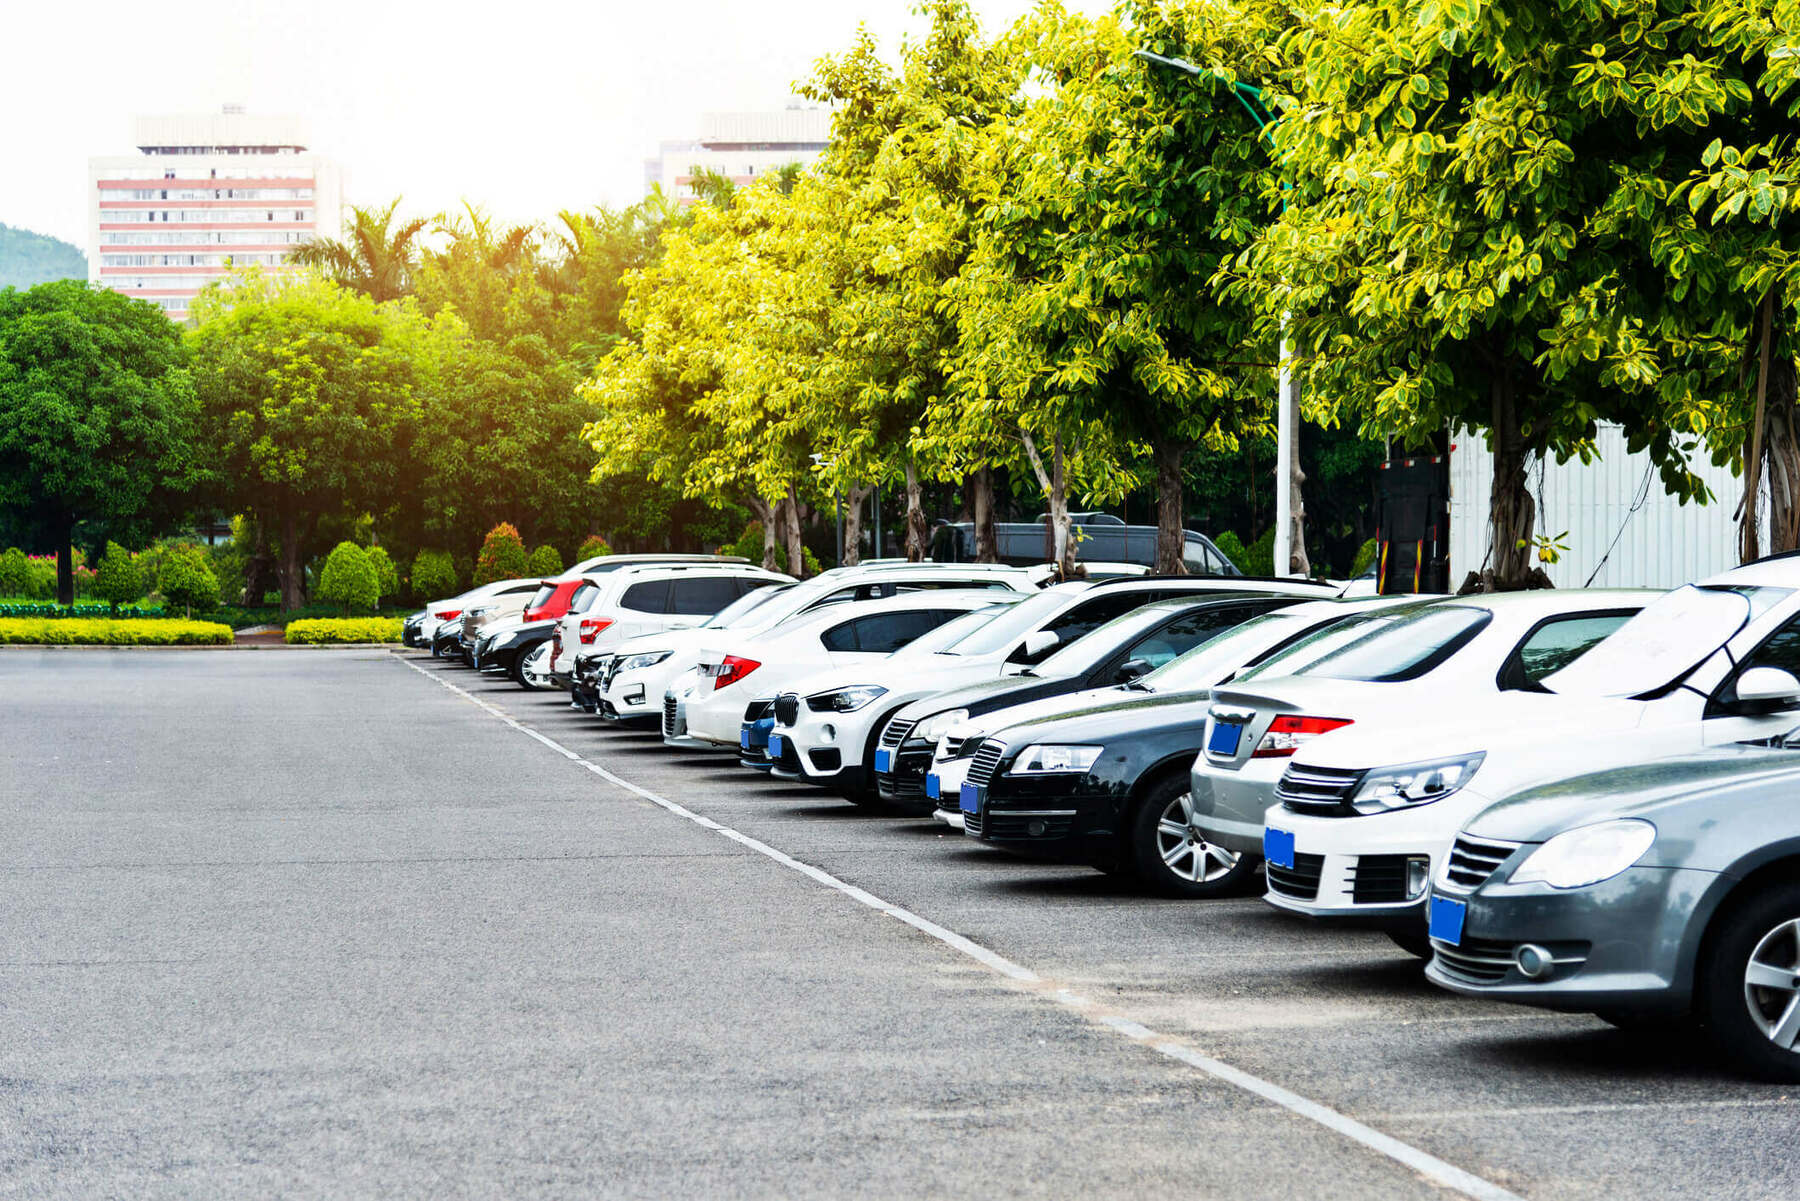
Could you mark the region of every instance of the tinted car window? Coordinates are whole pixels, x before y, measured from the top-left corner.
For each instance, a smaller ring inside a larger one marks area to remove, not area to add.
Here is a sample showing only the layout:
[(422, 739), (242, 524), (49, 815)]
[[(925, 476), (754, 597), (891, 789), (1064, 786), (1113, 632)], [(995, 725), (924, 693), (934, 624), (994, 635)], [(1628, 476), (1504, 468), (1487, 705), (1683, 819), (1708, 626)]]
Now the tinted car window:
[(960, 615), (961, 610), (917, 610), (871, 615), (855, 619), (832, 628), (821, 635), (821, 642), (829, 651), (853, 651), (888, 654), (898, 650), (939, 625)]
[(590, 582), (585, 582), (578, 586), (570, 601), (570, 611), (578, 613), (586, 612), (600, 592), (598, 586)]
[(716, 613), (738, 597), (738, 581), (732, 577), (674, 578), (670, 612), (677, 614), (708, 615)]
[(1046, 628), (1058, 635), (1058, 646), (1065, 645), (1078, 639), (1110, 620), (1163, 597), (1161, 593), (1133, 590), (1126, 592), (1115, 592), (1088, 600), (1074, 606), (1051, 622)]
[(1126, 651), (1126, 661), (1136, 659), (1146, 661), (1153, 667), (1160, 667), (1197, 646), (1228, 630), (1236, 628), (1254, 612), (1246, 607), (1233, 606), (1228, 608), (1209, 609), (1185, 615), (1141, 640)]
[(619, 603), (621, 607), (643, 612), (662, 613), (667, 611), (666, 607), (670, 581), (666, 580), (656, 580), (632, 584), (625, 591)]
[(1632, 616), (1632, 610), (1600, 614), (1573, 615), (1544, 622), (1529, 634), (1515, 650), (1502, 670), (1499, 683), (1502, 689), (1533, 689), (1540, 679), (1566, 666), (1621, 626)]
[(1717, 691), (1709, 707), (1709, 713), (1737, 704), (1736, 680), (1743, 672), (1755, 667), (1772, 667), (1800, 676), (1800, 617), (1796, 617), (1779, 628), (1742, 662), (1733, 674)]
[(527, 607), (533, 609), (540, 608), (549, 601), (555, 590), (553, 585), (546, 584), (539, 587), (527, 603)]
[(498, 595), (514, 595), (538, 592), (541, 586), (536, 584), (528, 584), (524, 585), (517, 585), (502, 590)]
[(1319, 677), (1370, 682), (1389, 682), (1413, 679), (1424, 675), (1460, 649), (1492, 621), (1492, 613), (1471, 605), (1437, 604), (1399, 611), (1385, 611), (1353, 623), (1340, 623), (1318, 641), (1307, 639), (1242, 676), (1240, 680), (1284, 675)]

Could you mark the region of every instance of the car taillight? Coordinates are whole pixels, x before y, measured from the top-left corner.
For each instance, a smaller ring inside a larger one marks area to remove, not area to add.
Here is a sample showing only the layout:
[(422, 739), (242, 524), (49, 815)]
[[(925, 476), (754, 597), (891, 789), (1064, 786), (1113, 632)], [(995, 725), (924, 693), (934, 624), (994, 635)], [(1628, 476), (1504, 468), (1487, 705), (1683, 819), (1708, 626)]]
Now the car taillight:
[(579, 624), (579, 641), (585, 645), (592, 644), (600, 633), (615, 623), (610, 619), (582, 619)]
[(1284, 715), (1276, 717), (1252, 754), (1252, 758), (1290, 757), (1303, 744), (1320, 735), (1351, 724), (1351, 720), (1344, 719), (1291, 715)]
[(720, 690), (742, 679), (761, 666), (760, 662), (727, 654), (719, 666), (713, 670), (715, 681), (714, 690)]
[(439, 620), (448, 621), (461, 617), (463, 610), (454, 610), (441, 611), (434, 616)]

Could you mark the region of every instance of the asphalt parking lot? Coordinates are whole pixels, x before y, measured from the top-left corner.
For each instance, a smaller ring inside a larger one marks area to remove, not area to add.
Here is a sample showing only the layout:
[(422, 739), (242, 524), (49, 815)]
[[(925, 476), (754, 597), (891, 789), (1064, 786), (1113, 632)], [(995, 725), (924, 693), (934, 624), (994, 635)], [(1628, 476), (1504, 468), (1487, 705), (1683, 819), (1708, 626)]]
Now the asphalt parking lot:
[(1440, 993), (1386, 940), (1299, 925), (1252, 899), (1196, 904), (1137, 897), (1098, 873), (1017, 863), (930, 823), (870, 815), (816, 791), (753, 777), (725, 757), (667, 754), (653, 733), (615, 730), (539, 695), (413, 656), (374, 651), (8, 651), (0, 655), (0, 960), (0, 1197), (481, 1196), (768, 1196), (1621, 1197), (1790, 1197), (1800, 1191), (1800, 1099), (1714, 1070), (1702, 1049)]

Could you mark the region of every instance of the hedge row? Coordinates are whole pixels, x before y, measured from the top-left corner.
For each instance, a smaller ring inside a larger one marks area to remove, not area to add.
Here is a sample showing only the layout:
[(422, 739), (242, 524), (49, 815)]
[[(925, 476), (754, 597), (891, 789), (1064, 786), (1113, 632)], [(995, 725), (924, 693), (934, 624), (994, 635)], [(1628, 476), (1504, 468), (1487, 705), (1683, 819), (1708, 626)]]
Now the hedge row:
[(329, 618), (325, 619), (304, 619), (288, 622), (285, 632), (285, 640), (287, 644), (374, 643), (397, 642), (401, 641), (403, 621), (398, 618)]
[(65, 645), (229, 645), (234, 641), (231, 628), (218, 623), (175, 619), (138, 618), (125, 620), (105, 618), (69, 618), (61, 619), (0, 617), (0, 644)]
[(71, 618), (94, 617), (143, 618), (165, 616), (165, 610), (159, 606), (121, 606), (115, 615), (110, 605), (97, 603), (84, 604), (79, 602), (71, 606), (60, 606), (52, 602), (25, 601), (21, 602), (0, 602), (0, 618)]

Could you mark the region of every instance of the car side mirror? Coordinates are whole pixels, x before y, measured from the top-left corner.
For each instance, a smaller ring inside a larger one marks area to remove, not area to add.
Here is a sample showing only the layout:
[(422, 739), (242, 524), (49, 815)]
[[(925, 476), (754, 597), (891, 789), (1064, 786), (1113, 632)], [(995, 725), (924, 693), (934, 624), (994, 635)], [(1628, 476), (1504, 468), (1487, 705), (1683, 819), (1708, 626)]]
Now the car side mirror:
[(1060, 639), (1058, 634), (1050, 630), (1036, 630), (1027, 635), (1021, 645), (1020, 656), (1027, 660), (1034, 660), (1057, 645)]
[(1738, 703), (1760, 709), (1774, 709), (1800, 702), (1800, 681), (1790, 672), (1775, 667), (1754, 667), (1744, 672), (1735, 682)]
[(1153, 670), (1153, 665), (1147, 660), (1140, 658), (1134, 658), (1121, 665), (1115, 676), (1115, 682), (1121, 684), (1129, 683), (1147, 674)]

